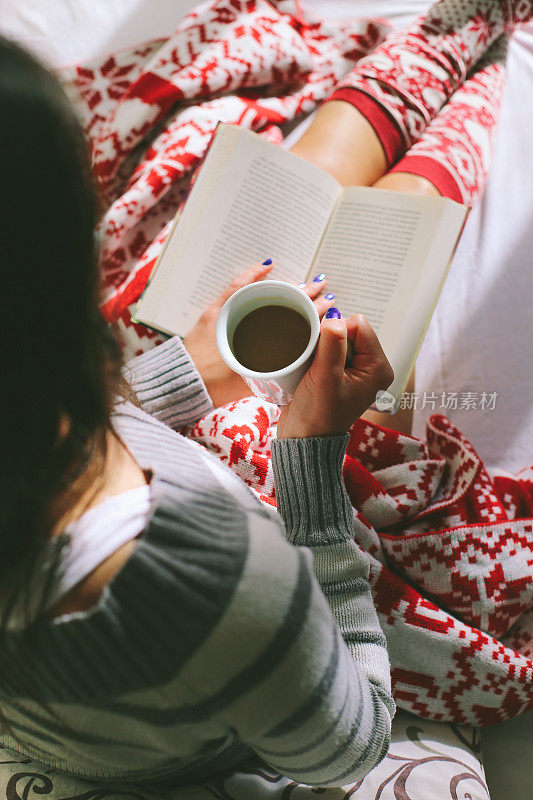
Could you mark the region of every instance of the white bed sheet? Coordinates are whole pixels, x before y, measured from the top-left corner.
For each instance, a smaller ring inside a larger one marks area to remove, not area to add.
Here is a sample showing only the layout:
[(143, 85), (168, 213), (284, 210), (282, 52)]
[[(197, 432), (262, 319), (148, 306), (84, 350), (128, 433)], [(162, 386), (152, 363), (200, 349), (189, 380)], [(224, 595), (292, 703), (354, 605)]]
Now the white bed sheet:
[[(496, 407), (493, 411), (460, 410), (447, 412), (471, 440), (488, 465), (514, 472), (533, 462), (533, 280), (533, 149), (531, 145), (533, 126), (533, 25), (516, 34), (510, 47), (507, 84), (488, 189), (483, 200), (471, 214), (417, 362), (416, 391), (420, 393), (463, 392), (498, 392)], [(0, 31), (21, 41), (55, 67), (90, 58), (168, 33), (193, 4), (190, 0), (0, 0)], [(525, 800), (533, 796), (533, 765), (524, 757), (533, 742), (532, 714), (488, 731), (485, 738), (490, 764), (487, 769), (492, 800)], [(369, 14), (388, 18), (399, 27), (429, 6), (428, 0), (304, 0), (308, 8), (318, 15), (344, 17)], [(415, 433), (422, 434), (430, 409), (418, 409), (415, 415)]]

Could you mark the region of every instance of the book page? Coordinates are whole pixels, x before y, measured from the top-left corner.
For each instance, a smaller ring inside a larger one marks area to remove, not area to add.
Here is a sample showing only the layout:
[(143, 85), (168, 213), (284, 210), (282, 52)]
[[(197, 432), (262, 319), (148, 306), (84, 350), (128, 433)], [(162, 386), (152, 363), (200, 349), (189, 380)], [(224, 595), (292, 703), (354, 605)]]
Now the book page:
[(276, 266), (268, 278), (298, 283), (303, 281), (312, 263), (340, 190), (339, 182), (317, 167), (246, 130), (221, 124), (182, 213), (172, 232), (153, 279), (138, 307), (136, 318), (167, 332), (185, 335), (208, 305), (224, 290), (233, 279), (256, 262), (272, 258)]
[(335, 293), (338, 306), (345, 317), (362, 312), (370, 321), (396, 374), (394, 390), (409, 377), (404, 374), (414, 359), (437, 298), (466, 215), (466, 207), (443, 198), (418, 196), (365, 187), (347, 187), (342, 193), (314, 263), (313, 270), (327, 273), (329, 290)]

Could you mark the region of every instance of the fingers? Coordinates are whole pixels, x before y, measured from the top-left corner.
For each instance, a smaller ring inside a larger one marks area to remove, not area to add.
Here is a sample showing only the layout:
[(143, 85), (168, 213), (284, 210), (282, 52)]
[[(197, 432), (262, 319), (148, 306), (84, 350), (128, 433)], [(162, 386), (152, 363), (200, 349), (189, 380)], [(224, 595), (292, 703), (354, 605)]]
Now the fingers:
[(259, 281), (265, 278), (274, 267), (274, 264), (271, 263), (267, 265), (257, 263), (238, 276), (232, 282), (221, 294), (217, 301), (221, 306), (238, 290), (251, 283)]
[(357, 314), (346, 320), (348, 340), (354, 345), (354, 350), (359, 354), (367, 354), (379, 352), (383, 352), (377, 335), (364, 315)]
[(321, 278), (321, 280), (314, 280), (310, 282), (303, 284), (298, 285), (310, 298), (314, 300), (320, 296), (327, 286), (327, 282), (324, 273), (316, 276), (316, 278)]
[(335, 299), (335, 295), (331, 293), (324, 295), (323, 293), (327, 287), (327, 281), (325, 276), (323, 273), (315, 277), (321, 280), (316, 279), (305, 284), (300, 284), (299, 287), (305, 293), (314, 301), (320, 319), (322, 319), (329, 308), (333, 306)]
[(318, 313), (320, 321), (322, 320), (328, 309), (334, 306), (335, 300), (333, 295), (333, 299), (326, 299), (326, 297), (321, 297), (315, 300), (314, 303)]
[(328, 376), (333, 377), (337, 377), (344, 372), (347, 349), (347, 333), (346, 320), (333, 318), (331, 319), (322, 319), (321, 326), (320, 335), (314, 360), (312, 366), (313, 371), (316, 375), (327, 379)]
[(348, 366), (355, 368), (360, 372), (372, 374), (378, 378), (380, 384), (384, 384), (379, 388), (386, 388), (394, 381), (394, 373), (383, 350), (377, 335), (366, 318), (361, 313), (351, 317), (346, 321), (348, 341), (353, 348), (353, 355)]

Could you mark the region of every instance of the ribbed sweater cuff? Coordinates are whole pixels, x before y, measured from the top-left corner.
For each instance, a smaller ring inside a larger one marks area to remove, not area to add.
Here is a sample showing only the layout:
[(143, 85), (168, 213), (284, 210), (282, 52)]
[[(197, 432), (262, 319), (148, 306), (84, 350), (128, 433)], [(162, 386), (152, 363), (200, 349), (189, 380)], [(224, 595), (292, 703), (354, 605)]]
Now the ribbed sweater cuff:
[(272, 440), (271, 444), (272, 460), (276, 489), (277, 507), (286, 525), (288, 540), (295, 544), (308, 546), (333, 542), (353, 538), (353, 511), (343, 483), (342, 467), (349, 434), (333, 436)]
[(126, 363), (124, 373), (137, 395), (142, 407), (162, 421), (174, 428), (193, 424), (213, 408), (213, 404), (202, 379), (179, 336), (175, 337)]

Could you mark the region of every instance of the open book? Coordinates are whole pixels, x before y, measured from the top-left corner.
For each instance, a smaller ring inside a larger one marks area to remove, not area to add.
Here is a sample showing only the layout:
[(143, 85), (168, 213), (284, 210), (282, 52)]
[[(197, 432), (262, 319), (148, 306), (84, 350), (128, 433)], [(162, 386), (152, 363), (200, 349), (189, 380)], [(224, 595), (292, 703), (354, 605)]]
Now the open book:
[(443, 284), (469, 209), (445, 198), (419, 196), (365, 187), (342, 187), (333, 177), (309, 162), (238, 126), (220, 123), (183, 210), (176, 219), (149, 284), (138, 305), (134, 319), (166, 333), (186, 335), (205, 309), (241, 271), (270, 257), (276, 266), (268, 278), (298, 283), (311, 280), (321, 271), (327, 275), (328, 290), (336, 294), (336, 304), (345, 317), (362, 312), (374, 327), (396, 376), (389, 392), (397, 401), (404, 389)]

